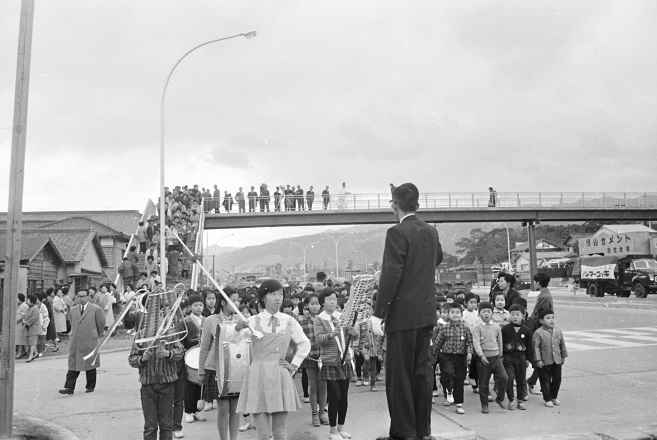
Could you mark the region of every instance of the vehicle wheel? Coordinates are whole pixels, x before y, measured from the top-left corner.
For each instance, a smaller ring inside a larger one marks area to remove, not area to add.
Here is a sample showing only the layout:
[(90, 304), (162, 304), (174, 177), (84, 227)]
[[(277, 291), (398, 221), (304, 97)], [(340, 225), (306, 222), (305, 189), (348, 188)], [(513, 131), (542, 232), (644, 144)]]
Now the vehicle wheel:
[(588, 295), (592, 297), (600, 297), (604, 296), (604, 292), (600, 286), (595, 283), (589, 283), (586, 290)]
[(636, 283), (634, 287), (635, 296), (638, 298), (646, 298), (647, 296), (648, 291), (644, 285), (640, 283)]

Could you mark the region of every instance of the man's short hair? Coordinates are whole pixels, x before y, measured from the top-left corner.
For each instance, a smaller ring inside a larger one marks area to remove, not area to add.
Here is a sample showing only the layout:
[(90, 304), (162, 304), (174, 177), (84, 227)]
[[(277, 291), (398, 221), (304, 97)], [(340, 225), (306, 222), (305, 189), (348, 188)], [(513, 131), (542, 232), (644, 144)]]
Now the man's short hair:
[(400, 210), (404, 212), (415, 212), (418, 208), (419, 192), (416, 186), (411, 183), (405, 183), (392, 189), (392, 198), (397, 204)]
[(548, 285), (550, 281), (550, 276), (543, 272), (538, 273), (533, 276), (534, 281), (538, 282), (541, 287), (548, 287)]
[(323, 282), (327, 277), (326, 273), (325, 273), (322, 271), (318, 272), (317, 271), (316, 277), (318, 282)]

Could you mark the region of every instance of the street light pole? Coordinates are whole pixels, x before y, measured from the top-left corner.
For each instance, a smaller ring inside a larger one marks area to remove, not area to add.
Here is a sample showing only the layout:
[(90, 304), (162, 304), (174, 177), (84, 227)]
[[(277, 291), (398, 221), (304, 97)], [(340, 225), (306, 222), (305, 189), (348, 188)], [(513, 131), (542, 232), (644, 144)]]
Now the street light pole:
[(319, 242), (314, 242), (307, 245), (305, 247), (298, 243), (294, 242), (289, 243), (298, 246), (302, 249), (303, 253), (303, 274), (304, 282), (307, 282), (306, 271), (306, 252), (307, 248), (313, 246), (313, 245), (318, 243)]
[(510, 236), (508, 227), (505, 222), (503, 222), (501, 223), (505, 226), (507, 234), (507, 245), (508, 265), (508, 271), (511, 272), (511, 265), (510, 246)]
[(363, 255), (365, 259), (365, 272), (367, 275), (368, 271), (368, 264), (367, 255), (363, 252), (358, 250), (354, 250), (354, 251)]
[(339, 273), (338, 254), (338, 244), (341, 239), (348, 235), (350, 235), (353, 233), (348, 233), (344, 234), (337, 239), (337, 240), (332, 236), (329, 234), (325, 233), (321, 233), (321, 235), (324, 235), (329, 237), (334, 241), (335, 245), (335, 250), (336, 256), (335, 260), (336, 264), (336, 277), (339, 277)]
[(166, 274), (164, 271), (164, 264), (166, 240), (165, 235), (166, 222), (165, 211), (165, 140), (165, 133), (164, 129), (165, 123), (165, 101), (167, 88), (172, 74), (185, 57), (196, 50), (204, 46), (217, 42), (239, 37), (243, 37), (250, 39), (256, 36), (256, 31), (252, 31), (209, 41), (201, 44), (193, 48), (180, 57), (170, 70), (165, 81), (162, 93), (160, 110), (161, 114), (160, 127), (160, 208), (159, 212), (160, 216), (160, 276), (163, 290), (166, 289)]

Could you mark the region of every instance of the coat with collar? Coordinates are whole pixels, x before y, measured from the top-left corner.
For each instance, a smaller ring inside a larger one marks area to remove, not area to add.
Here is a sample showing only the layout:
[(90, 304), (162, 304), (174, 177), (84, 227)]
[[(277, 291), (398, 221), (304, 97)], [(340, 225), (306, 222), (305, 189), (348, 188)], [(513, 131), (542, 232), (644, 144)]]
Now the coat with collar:
[(413, 214), (402, 219), (402, 222), (388, 229), (385, 242), (381, 273), (374, 316), (384, 319), (386, 332), (395, 332), (436, 325), (435, 304), (435, 270), (442, 260), (442, 250), (436, 230)]
[(97, 347), (99, 340), (105, 326), (105, 314), (102, 308), (88, 301), (85, 307), (84, 313), (81, 316), (81, 310), (79, 305), (74, 306), (71, 310), (70, 317), (71, 325), (69, 354), (68, 357), (68, 370), (73, 371), (85, 371), (94, 369), (100, 367), (100, 358), (98, 355), (93, 363), (93, 357), (86, 360), (82, 359)]

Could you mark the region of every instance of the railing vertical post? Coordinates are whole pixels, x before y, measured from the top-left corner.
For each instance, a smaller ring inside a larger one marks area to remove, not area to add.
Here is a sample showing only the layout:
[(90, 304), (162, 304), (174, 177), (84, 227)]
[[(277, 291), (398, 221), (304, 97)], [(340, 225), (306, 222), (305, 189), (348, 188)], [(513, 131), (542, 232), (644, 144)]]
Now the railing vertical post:
[(472, 207), (475, 208), (475, 195), (476, 194), (472, 193)]
[(428, 195), (429, 194), (425, 193), (425, 208), (428, 208), (429, 207), (428, 202)]
[(647, 193), (644, 193), (644, 207), (647, 207), (648, 203), (647, 202)]
[(380, 196), (382, 194), (377, 194), (378, 209), (381, 209), (381, 205)]
[(563, 192), (561, 192), (560, 195), (560, 206), (563, 207)]
[(452, 207), (451, 202), (451, 193), (448, 193), (448, 207), (450, 208)]
[[(356, 202), (356, 194), (353, 194), (354, 204), (354, 209), (357, 209)], [(305, 267), (304, 269), (304, 274), (305, 272)]]
[(581, 206), (584, 207), (585, 205), (585, 194), (586, 193), (582, 192), (582, 199)]
[(606, 193), (603, 192), (602, 200), (603, 202), (603, 207), (607, 207), (606, 197)]
[(521, 206), (519, 192), (516, 193), (517, 199), (517, 207), (520, 207)]
[(367, 208), (369, 211), (370, 207), (370, 200), (368, 200), (367, 203)]
[(542, 206), (542, 193), (539, 192), (538, 194), (539, 200), (539, 206)]
[(627, 204), (627, 193), (624, 193), (624, 205), (626, 208)]

